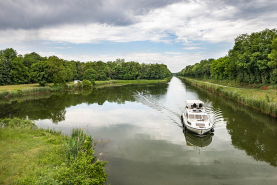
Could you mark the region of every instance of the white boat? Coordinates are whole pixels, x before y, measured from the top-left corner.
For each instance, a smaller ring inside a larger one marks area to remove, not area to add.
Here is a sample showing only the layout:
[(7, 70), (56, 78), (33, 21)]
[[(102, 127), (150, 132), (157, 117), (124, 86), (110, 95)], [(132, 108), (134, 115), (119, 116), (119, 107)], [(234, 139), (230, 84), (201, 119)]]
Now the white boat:
[(205, 110), (203, 101), (197, 100), (187, 100), (186, 103), (186, 107), (185, 111), (181, 116), (181, 120), (183, 124), (184, 129), (186, 129), (197, 134), (202, 135), (208, 132), (214, 132), (213, 125), (209, 119), (208, 115)]

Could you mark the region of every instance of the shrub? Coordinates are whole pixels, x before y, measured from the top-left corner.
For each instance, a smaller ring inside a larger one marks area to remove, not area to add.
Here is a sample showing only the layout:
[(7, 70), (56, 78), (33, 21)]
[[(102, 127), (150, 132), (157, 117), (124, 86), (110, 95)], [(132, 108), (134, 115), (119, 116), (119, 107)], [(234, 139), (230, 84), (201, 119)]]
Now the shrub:
[(44, 87), (46, 85), (46, 81), (41, 81), (40, 80), (39, 85)]
[(83, 85), (83, 89), (91, 89), (92, 87), (92, 83), (88, 80), (83, 80), (82, 85)]
[(94, 82), (98, 74), (97, 73), (94, 69), (87, 69), (84, 73), (84, 80), (89, 80), (93, 85), (93, 80)]

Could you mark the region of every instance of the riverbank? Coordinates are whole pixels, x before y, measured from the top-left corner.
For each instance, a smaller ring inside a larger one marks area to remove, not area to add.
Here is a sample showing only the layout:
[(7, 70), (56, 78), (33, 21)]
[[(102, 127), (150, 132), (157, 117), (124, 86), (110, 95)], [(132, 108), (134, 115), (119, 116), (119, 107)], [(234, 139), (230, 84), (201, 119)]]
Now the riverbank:
[[(26, 84), (16, 85), (0, 86), (0, 99), (8, 99), (14, 97), (25, 96), (39, 94), (49, 94), (53, 92), (70, 91), (79, 91), (81, 87), (77, 84), (75, 84), (72, 82), (69, 83), (65, 85), (67, 86), (60, 87), (62, 86), (53, 86), (53, 84), (49, 84), (49, 86), (43, 87), (39, 86), (39, 84)], [(169, 79), (155, 80), (146, 80), (142, 79), (144, 80), (118, 80), (100, 81), (96, 81), (94, 86), (92, 87), (96, 88), (99, 87), (110, 86), (120, 84), (131, 84), (152, 83), (166, 83), (171, 80)]]
[(0, 175), (0, 184), (85, 184), (105, 184), (107, 176), (105, 172), (104, 167), (106, 163), (99, 160), (94, 156), (93, 143), (92, 137), (84, 133), (82, 129), (73, 129), (70, 136), (62, 134), (63, 133), (54, 130), (40, 129), (31, 121), (16, 118), (12, 119), (8, 119), (0, 120)]
[(276, 89), (272, 88), (268, 88), (267, 90), (261, 90), (261, 88), (255, 87), (243, 87), (245, 88), (238, 87), (234, 87), (233, 83), (232, 86), (224, 86), (229, 84), (220, 85), (222, 84), (215, 84), (214, 80), (213, 83), (204, 81), (197, 80), (189, 78), (179, 77), (180, 78), (193, 85), (206, 89), (210, 91), (226, 97), (250, 107), (259, 110), (264, 113), (270, 115), (274, 117), (277, 117), (277, 94)]

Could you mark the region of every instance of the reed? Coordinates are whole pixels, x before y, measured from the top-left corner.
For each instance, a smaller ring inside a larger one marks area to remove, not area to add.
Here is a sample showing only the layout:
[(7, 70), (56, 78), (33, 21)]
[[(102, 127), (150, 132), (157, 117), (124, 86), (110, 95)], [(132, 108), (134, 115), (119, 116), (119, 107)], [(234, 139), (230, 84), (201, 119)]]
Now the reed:
[(4, 90), (5, 91), (1, 91), (0, 94), (0, 98), (4, 98), (9, 95), (10, 91)]

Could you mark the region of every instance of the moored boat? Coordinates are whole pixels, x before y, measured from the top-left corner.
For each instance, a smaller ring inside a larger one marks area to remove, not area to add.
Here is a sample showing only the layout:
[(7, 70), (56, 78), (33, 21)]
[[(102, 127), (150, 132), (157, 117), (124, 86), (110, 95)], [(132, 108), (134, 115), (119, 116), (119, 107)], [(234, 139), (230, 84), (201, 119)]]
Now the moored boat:
[(187, 100), (186, 103), (186, 108), (184, 112), (181, 116), (181, 120), (183, 124), (184, 129), (188, 130), (197, 134), (202, 135), (208, 132), (212, 132), (214, 131), (213, 126), (204, 107), (204, 103), (202, 101), (198, 100)]

